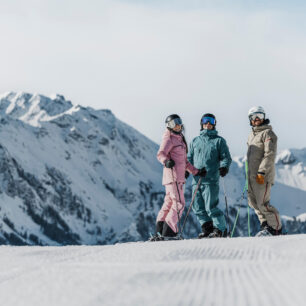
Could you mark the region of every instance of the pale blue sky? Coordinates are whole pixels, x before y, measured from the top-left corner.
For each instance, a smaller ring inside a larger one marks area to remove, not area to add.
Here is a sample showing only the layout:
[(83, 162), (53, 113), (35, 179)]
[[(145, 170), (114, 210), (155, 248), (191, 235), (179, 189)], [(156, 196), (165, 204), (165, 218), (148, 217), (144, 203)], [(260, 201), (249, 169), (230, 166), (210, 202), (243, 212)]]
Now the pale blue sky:
[(188, 141), (198, 134), (200, 118), (204, 112), (216, 113), (219, 131), (227, 140), (233, 154), (245, 154), (246, 140), (249, 130), (247, 111), (252, 105), (262, 105), (266, 110), (279, 137), (279, 148), (306, 147), (305, 133), (306, 91), (306, 8), (304, 1), (208, 1), (158, 0), (152, 1), (54, 0), (0, 1), (0, 31), (1, 37), (0, 60), (1, 92), (13, 90), (18, 91), (38, 92), (43, 94), (60, 93), (73, 102), (98, 108), (109, 108), (121, 119), (130, 124), (158, 143), (164, 128), (164, 118), (171, 113), (179, 113), (185, 122)]
[(294, 0), (290, 1), (286, 0), (234, 0), (230, 1), (226, 0), (191, 0), (187, 1), (183, 0), (120, 0), (121, 2), (126, 3), (132, 3), (140, 5), (147, 5), (163, 7), (169, 7), (171, 10), (176, 9), (190, 9), (209, 8), (236, 9), (245, 9), (249, 10), (264, 9), (283, 9), (290, 10), (303, 7), (306, 7), (305, 0)]

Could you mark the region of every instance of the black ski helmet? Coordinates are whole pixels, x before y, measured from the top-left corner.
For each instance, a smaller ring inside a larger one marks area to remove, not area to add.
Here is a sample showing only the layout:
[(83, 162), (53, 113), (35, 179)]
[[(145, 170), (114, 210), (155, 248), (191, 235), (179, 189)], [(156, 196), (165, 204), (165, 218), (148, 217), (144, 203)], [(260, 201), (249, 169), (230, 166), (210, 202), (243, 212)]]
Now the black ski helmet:
[(210, 117), (215, 119), (215, 125), (213, 125), (215, 130), (216, 123), (217, 123), (215, 115), (214, 115), (210, 113), (205, 113), (201, 118), (200, 122), (201, 132), (203, 129), (203, 125), (202, 121), (204, 117)]
[(165, 121), (165, 123), (167, 123), (174, 119), (178, 118), (181, 119), (180, 116), (179, 116), (176, 114), (172, 114), (168, 116), (167, 117)]
[[(171, 126), (171, 123), (173, 120), (178, 121), (179, 121), (182, 126), (182, 119), (177, 114), (173, 114), (171, 115), (170, 115), (166, 118), (165, 123), (166, 123), (166, 127), (171, 130), (175, 127), (175, 125), (173, 126)], [(172, 124), (173, 125), (173, 122)]]
[[(176, 114), (172, 114), (167, 117), (165, 121), (167, 129), (169, 129), (172, 133), (176, 134), (181, 135), (184, 142), (186, 146), (186, 153), (188, 153), (188, 147), (184, 134), (183, 135), (184, 130), (184, 126), (182, 122), (182, 119)], [(181, 126), (182, 127), (180, 132), (176, 132), (172, 129), (174, 128), (176, 124), (180, 124)], [(171, 128), (171, 123), (172, 123), (172, 127)], [(175, 121), (173, 122), (171, 121)]]

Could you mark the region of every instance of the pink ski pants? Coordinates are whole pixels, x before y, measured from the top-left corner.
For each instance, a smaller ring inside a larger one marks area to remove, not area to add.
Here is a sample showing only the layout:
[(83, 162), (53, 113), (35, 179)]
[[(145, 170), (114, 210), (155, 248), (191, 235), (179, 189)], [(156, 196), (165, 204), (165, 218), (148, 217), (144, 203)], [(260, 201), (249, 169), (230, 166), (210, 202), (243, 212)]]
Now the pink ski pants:
[(169, 184), (165, 185), (166, 193), (164, 200), (164, 203), (159, 212), (157, 217), (157, 221), (165, 221), (171, 228), (175, 233), (178, 233), (178, 222), (179, 218), (181, 218), (185, 205), (184, 192), (183, 183), (178, 183), (174, 182)]

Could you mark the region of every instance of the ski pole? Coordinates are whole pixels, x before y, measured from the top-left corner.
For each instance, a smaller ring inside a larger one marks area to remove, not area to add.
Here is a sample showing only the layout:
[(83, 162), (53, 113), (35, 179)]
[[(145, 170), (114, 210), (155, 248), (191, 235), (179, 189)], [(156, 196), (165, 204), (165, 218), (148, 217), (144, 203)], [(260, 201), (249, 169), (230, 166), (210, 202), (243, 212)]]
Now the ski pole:
[[(176, 200), (176, 208), (178, 220), (178, 227), (177, 225), (178, 234), (180, 231), (180, 214), (181, 210), (178, 210), (177, 198)], [(172, 178), (173, 182), (177, 183), (176, 184), (177, 191), (180, 203), (181, 203), (181, 199), (179, 190), (177, 181), (174, 178), (173, 168), (171, 168)], [(170, 159), (172, 159), (171, 156), (170, 152), (169, 155)]]
[(225, 186), (225, 180), (223, 176), (222, 180), (223, 184), (223, 188), (225, 199), (226, 208), (227, 220), (228, 225), (229, 235), (231, 234), (231, 229), (229, 215), (228, 204), (226, 191)]
[(241, 206), (242, 206), (242, 201), (244, 200), (244, 196), (246, 188), (246, 185), (243, 190), (242, 195), (238, 203), (239, 207), (234, 223), (232, 232), (230, 236), (232, 238), (234, 234), (235, 230), (239, 215)]
[[(236, 226), (238, 219), (240, 211), (241, 206), (244, 199), (245, 192), (248, 192), (248, 162), (246, 159), (245, 166), (245, 185), (243, 190), (242, 195), (238, 204), (239, 205), (239, 209), (238, 209), (236, 217), (234, 222), (233, 229), (233, 230), (230, 237), (232, 238), (233, 237)], [(250, 232), (249, 209), (249, 204), (248, 207), (248, 230), (250, 236)]]
[[(245, 185), (246, 183), (245, 187), (247, 192), (248, 190), (248, 160), (246, 160), (245, 165), (245, 176), (246, 182)], [(249, 237), (251, 237), (251, 233), (250, 220), (250, 208), (248, 204), (248, 233)]]
[(248, 204), (248, 236), (251, 237), (251, 233), (250, 222), (250, 208)]
[[(179, 211), (178, 208), (177, 199), (176, 201), (176, 207), (178, 219), (178, 234), (180, 231), (180, 216), (181, 208)], [(180, 194), (178, 185), (177, 181), (175, 181), (178, 195), (179, 199), (179, 201), (182, 205)], [(174, 182), (174, 178), (173, 169), (171, 169), (172, 173), (172, 178)]]
[(180, 235), (184, 234), (183, 233), (184, 228), (188, 217), (191, 209), (193, 205), (195, 198), (196, 193), (197, 193), (202, 180), (202, 177), (200, 177), (200, 178), (197, 185), (194, 193), (193, 196), (191, 203), (189, 207), (184, 221), (183, 224), (181, 231), (181, 234)]
[[(181, 227), (180, 224), (180, 218), (181, 220), (180, 216), (181, 208), (179, 211), (178, 208), (177, 199), (176, 202), (176, 206), (178, 221), (178, 227), (177, 229), (179, 234), (181, 232), (180, 227)], [(177, 191), (180, 203), (182, 204), (178, 184), (176, 180), (174, 180), (174, 176), (173, 169), (172, 167), (171, 170), (173, 182), (177, 183), (176, 184)], [(171, 156), (170, 152), (169, 155), (170, 159), (172, 159)]]

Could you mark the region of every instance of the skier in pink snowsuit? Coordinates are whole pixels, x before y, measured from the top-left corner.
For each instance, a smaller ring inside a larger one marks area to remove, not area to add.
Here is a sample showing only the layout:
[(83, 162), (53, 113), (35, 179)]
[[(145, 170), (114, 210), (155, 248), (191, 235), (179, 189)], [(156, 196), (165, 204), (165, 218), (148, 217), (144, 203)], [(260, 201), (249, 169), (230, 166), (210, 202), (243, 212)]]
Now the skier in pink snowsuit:
[(167, 129), (163, 136), (161, 145), (157, 154), (157, 159), (164, 165), (163, 174), (163, 179), (162, 184), (165, 186), (166, 192), (164, 203), (157, 217), (156, 232), (157, 241), (159, 236), (166, 237), (175, 237), (179, 231), (178, 224), (179, 220), (181, 217), (185, 206), (184, 191), (185, 178), (188, 174), (188, 172), (195, 176), (198, 175), (205, 176), (206, 172), (205, 168), (199, 170), (187, 161), (187, 145), (182, 131), (183, 127), (181, 118), (177, 115), (174, 114), (167, 117), (166, 122)]

